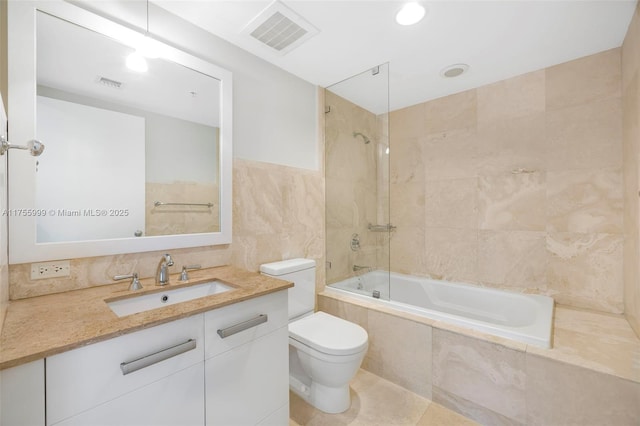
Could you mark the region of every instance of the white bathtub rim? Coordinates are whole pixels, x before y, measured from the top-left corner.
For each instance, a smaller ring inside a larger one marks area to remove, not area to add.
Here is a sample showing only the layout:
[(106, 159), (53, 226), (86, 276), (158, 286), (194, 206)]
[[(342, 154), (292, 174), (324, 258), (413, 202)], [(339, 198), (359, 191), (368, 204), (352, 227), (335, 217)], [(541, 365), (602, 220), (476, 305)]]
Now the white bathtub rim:
[[(367, 295), (363, 295), (327, 285), (324, 290), (329, 294), (338, 294), (348, 298), (353, 298), (366, 302), (371, 305), (386, 306), (389, 310), (408, 313), (428, 320), (420, 321), (433, 325), (438, 328), (445, 329), (489, 340), (496, 340), (481, 335), (486, 335), (505, 340), (504, 346), (518, 347), (522, 344), (535, 346), (542, 349), (550, 349), (552, 344), (553, 313), (554, 305), (553, 299), (547, 296), (512, 292), (504, 290), (475, 286), (470, 284), (453, 282), (448, 284), (460, 287), (475, 288), (492, 293), (497, 293), (523, 297), (537, 305), (538, 309), (546, 312), (534, 325), (516, 326), (496, 326), (489, 323), (459, 317), (451, 314), (413, 306), (402, 302), (377, 299)], [(391, 275), (397, 277), (432, 280), (428, 278), (410, 276), (391, 272)]]

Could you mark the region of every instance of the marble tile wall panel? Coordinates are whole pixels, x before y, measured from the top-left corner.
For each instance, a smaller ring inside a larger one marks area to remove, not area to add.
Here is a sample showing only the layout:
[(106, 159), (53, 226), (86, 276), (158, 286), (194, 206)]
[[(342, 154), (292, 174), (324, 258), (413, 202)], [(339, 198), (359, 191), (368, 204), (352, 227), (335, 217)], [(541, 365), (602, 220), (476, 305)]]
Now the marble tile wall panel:
[(480, 127), (499, 121), (505, 121), (537, 114), (545, 111), (545, 70), (540, 70), (477, 88), (477, 120)]
[(547, 293), (547, 266), (546, 233), (534, 231), (497, 231), (483, 230), (478, 233), (478, 279), (483, 285), (516, 291), (530, 291), (538, 293)]
[(234, 159), (234, 223), (232, 251), (232, 265), (252, 271), (258, 271), (260, 264), (290, 258), (302, 257), (316, 260), (318, 288), (324, 281), (324, 181), (319, 172), (271, 164)]
[(546, 115), (546, 136), (547, 170), (552, 171), (614, 167), (620, 167), (622, 163), (622, 127), (621, 100), (620, 97), (568, 107), (557, 110), (548, 111)]
[[(366, 329), (369, 336), (369, 348), (361, 367), (402, 387), (431, 400), (431, 352), (432, 328), (427, 325), (327, 297), (319, 297), (318, 309), (355, 323)], [(409, 351), (407, 342), (411, 342)]]
[[(620, 89), (621, 77), (620, 48), (594, 55), (390, 113), (391, 151), (391, 221), (400, 226), (391, 242), (391, 269), (400, 272), (478, 283), (489, 286), (559, 296), (558, 302), (621, 313), (622, 287), (622, 236), (632, 231), (624, 226), (625, 209), (622, 168), (623, 106)], [(404, 245), (398, 236), (417, 234), (422, 228), (425, 232), (424, 243), (417, 235)], [(417, 194), (420, 186), (407, 184), (419, 180), (422, 171), (424, 198)], [(572, 236), (561, 244), (556, 241), (561, 234)], [(564, 258), (558, 252), (577, 252)], [(580, 255), (585, 244), (591, 248)], [(411, 252), (424, 247), (425, 253)], [(584, 261), (586, 269), (576, 266)], [(628, 180), (638, 179), (626, 173)], [(638, 191), (627, 189), (627, 195)]]
[[(338, 96), (327, 90), (325, 94), (325, 104), (331, 107), (331, 111), (325, 115), (326, 153), (325, 159), (326, 181), (326, 200), (325, 204), (327, 228), (326, 236), (327, 260), (331, 266), (327, 271), (327, 282), (331, 283), (353, 276), (353, 264), (362, 265), (384, 269), (388, 268), (388, 239), (384, 240), (368, 230), (368, 224), (389, 223), (388, 195), (389, 181), (389, 168), (384, 169), (382, 163), (388, 159), (383, 147), (388, 143), (388, 117), (375, 115)], [(352, 234), (358, 234), (360, 238), (360, 250), (356, 251), (351, 250), (350, 243)], [(412, 152), (416, 149), (410, 137), (407, 140), (407, 154)], [(361, 132), (371, 141), (366, 145), (361, 136), (354, 137), (354, 132)], [(406, 134), (422, 131), (404, 128)], [(400, 181), (408, 181), (412, 178), (402, 176)], [(424, 123), (420, 122), (414, 125), (421, 128)], [(402, 152), (399, 146), (398, 155)]]
[(516, 426), (523, 425), (524, 423), (514, 420), (473, 402), (435, 386), (433, 388), (433, 402), (440, 404), (445, 407), (477, 422), (482, 425), (501, 426)]
[[(423, 145), (422, 150), (422, 163), (424, 168), (425, 180), (435, 180), (478, 177), (478, 148), (477, 133), (475, 128), (467, 128), (425, 135), (420, 140)], [(394, 126), (392, 122), (392, 145), (394, 140)]]
[(640, 416), (640, 384), (586, 369), (550, 360), (534, 355), (527, 354), (526, 361), (527, 386), (526, 393), (527, 415), (526, 424), (531, 425), (620, 425), (636, 425)]
[(622, 262), (623, 236), (610, 234), (558, 233), (553, 232), (547, 234), (547, 249), (549, 253), (549, 263), (547, 273), (548, 291), (554, 298), (557, 303), (615, 313), (623, 313), (623, 266)]
[(548, 231), (568, 232), (622, 234), (623, 230), (624, 203), (623, 194), (623, 177), (621, 168), (616, 168), (569, 170), (547, 173), (547, 201), (546, 222)]
[[(187, 264), (200, 264), (204, 267), (208, 267), (232, 264), (256, 272), (261, 263), (296, 257), (308, 257), (317, 261), (317, 283), (324, 285), (324, 193), (324, 180), (319, 172), (236, 159), (234, 165), (233, 241), (231, 245), (170, 250), (177, 266), (173, 272), (179, 272), (179, 266)], [(17, 299), (72, 290), (98, 285), (111, 284), (114, 275), (131, 273), (136, 270), (142, 278), (154, 276), (159, 258), (166, 250), (160, 251), (89, 258), (71, 259), (71, 277), (30, 281), (30, 264), (10, 265), (10, 298)]]
[(478, 174), (482, 176), (503, 175), (507, 173), (522, 171), (545, 171), (545, 113), (539, 113), (514, 119), (495, 121), (484, 125), (478, 129)]
[(478, 229), (502, 230), (545, 231), (546, 179), (546, 174), (538, 172), (529, 173), (525, 172), (482, 177), (478, 179)]
[[(433, 374), (434, 400), (448, 407), (448, 395), (453, 395), (492, 412), (496, 413), (514, 424), (525, 423), (527, 415), (526, 396), (526, 378), (525, 353), (484, 341), (466, 337), (436, 328), (433, 332)], [(488, 419), (474, 417), (474, 413), (461, 413), (480, 422)]]
[(624, 163), (625, 201), (624, 233), (625, 237), (624, 260), (624, 295), (625, 313), (636, 334), (640, 337), (640, 263), (638, 259), (640, 255), (640, 210), (639, 206), (640, 174), (638, 167), (640, 160), (640, 5), (638, 5), (629, 27), (628, 31), (622, 46), (622, 86)]
[(545, 70), (546, 78), (546, 107), (547, 111), (587, 104), (597, 100), (621, 98), (621, 70), (620, 66), (621, 54), (619, 47), (597, 54), (588, 56), (550, 67)]
[[(447, 281), (459, 281), (476, 284), (478, 283), (478, 234), (476, 230), (446, 228), (426, 228), (424, 235), (425, 252), (424, 257), (424, 271), (413, 271), (414, 275), (420, 275)], [(392, 259), (394, 254), (392, 246)]]

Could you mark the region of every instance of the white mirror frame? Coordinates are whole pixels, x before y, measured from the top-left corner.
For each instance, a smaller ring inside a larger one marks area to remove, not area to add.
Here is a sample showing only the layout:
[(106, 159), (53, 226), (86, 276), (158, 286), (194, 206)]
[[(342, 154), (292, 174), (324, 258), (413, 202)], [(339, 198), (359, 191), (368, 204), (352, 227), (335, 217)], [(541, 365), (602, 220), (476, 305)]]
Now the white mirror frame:
[[(164, 45), (163, 58), (219, 79), (221, 87), (221, 118), (219, 158), (220, 184), (220, 232), (193, 234), (141, 237), (54, 243), (36, 243), (36, 218), (25, 213), (35, 210), (35, 191), (36, 187), (35, 164), (37, 157), (30, 156), (27, 152), (15, 150), (9, 153), (8, 190), (8, 211), (3, 213), (9, 219), (9, 263), (13, 264), (141, 252), (180, 248), (231, 244), (232, 232), (232, 77), (231, 72), (172, 47)], [(41, 11), (103, 34), (127, 44), (141, 37), (140, 33), (125, 27), (66, 2), (58, 0), (30, 1), (8, 1), (8, 84), (9, 140), (11, 144), (22, 145), (36, 137), (36, 11)]]

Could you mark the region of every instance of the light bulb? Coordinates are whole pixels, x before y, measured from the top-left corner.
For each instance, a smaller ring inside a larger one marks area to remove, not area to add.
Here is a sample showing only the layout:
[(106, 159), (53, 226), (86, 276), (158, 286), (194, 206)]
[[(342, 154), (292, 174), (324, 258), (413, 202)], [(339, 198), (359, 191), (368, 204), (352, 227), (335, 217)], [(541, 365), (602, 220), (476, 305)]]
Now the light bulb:
[(401, 25), (407, 26), (412, 25), (420, 21), (425, 15), (425, 8), (417, 2), (411, 2), (405, 4), (396, 15), (396, 22)]

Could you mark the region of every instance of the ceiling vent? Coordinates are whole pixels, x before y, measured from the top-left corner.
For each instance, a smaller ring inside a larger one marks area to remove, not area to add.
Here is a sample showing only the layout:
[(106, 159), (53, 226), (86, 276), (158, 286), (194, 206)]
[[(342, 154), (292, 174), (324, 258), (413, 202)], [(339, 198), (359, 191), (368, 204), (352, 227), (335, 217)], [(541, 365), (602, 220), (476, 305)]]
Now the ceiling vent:
[(106, 77), (98, 76), (96, 82), (105, 86), (112, 88), (120, 89), (121, 88), (123, 83), (118, 81), (107, 78)]
[(297, 47), (318, 33), (320, 31), (299, 15), (277, 0), (255, 17), (241, 32), (248, 35), (264, 47), (268, 47), (270, 51), (283, 55)]

